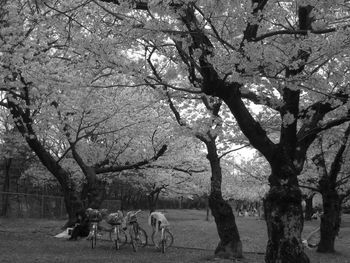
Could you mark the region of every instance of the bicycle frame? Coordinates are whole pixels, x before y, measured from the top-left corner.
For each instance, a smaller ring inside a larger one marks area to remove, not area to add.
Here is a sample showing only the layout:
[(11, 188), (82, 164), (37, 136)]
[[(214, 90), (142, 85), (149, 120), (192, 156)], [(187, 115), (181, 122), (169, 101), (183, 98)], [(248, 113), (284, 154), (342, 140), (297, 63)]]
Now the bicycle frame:
[(124, 223), (125, 223), (128, 230), (129, 235), (131, 239), (131, 244), (133, 248), (134, 252), (136, 252), (139, 246), (143, 247), (148, 244), (147, 243), (147, 235), (145, 231), (139, 225), (137, 221), (137, 217), (135, 216), (142, 210), (139, 210), (134, 213), (128, 212), (128, 213), (124, 218)]
[[(119, 224), (115, 225), (114, 224), (112, 230), (111, 234), (113, 233), (115, 235), (114, 238), (115, 246), (116, 250), (119, 250), (121, 246), (125, 244), (127, 240), (125, 234), (123, 230), (122, 232), (121, 225)], [(124, 243), (121, 237), (123, 235), (121, 234), (123, 231), (124, 237), (125, 242)], [(111, 239), (112, 241), (112, 236)]]
[(92, 248), (96, 247), (97, 237), (98, 226), (98, 222), (92, 222), (91, 230), (90, 231), (90, 235), (89, 235), (91, 238), (91, 248)]
[(166, 239), (165, 241), (165, 236), (164, 231), (165, 233), (165, 227), (162, 227), (161, 230), (161, 249), (162, 253), (165, 253), (165, 246), (166, 244), (165, 245)]
[[(173, 244), (173, 236), (169, 229), (165, 226), (163, 226), (159, 228), (159, 231), (156, 231), (156, 229), (153, 230), (152, 236), (152, 240), (156, 248), (161, 250), (162, 253), (165, 253), (165, 250)], [(157, 234), (159, 238), (158, 240), (157, 238)]]

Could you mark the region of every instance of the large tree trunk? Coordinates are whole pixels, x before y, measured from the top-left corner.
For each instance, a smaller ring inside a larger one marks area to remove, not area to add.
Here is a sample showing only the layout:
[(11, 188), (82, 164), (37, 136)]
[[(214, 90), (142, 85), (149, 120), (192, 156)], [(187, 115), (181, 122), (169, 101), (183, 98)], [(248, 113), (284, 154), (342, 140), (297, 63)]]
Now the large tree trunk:
[(68, 216), (68, 220), (63, 227), (63, 228), (70, 227), (76, 223), (76, 213), (84, 208), (83, 206), (83, 202), (81, 200), (78, 196), (77, 191), (73, 188), (75, 187), (64, 187), (66, 186), (62, 187), (62, 191), (64, 196), (64, 200)]
[(209, 197), (209, 206), (211, 210), (216, 223), (218, 233), (220, 240), (218, 245), (215, 251), (215, 255), (224, 258), (242, 258), (242, 242), (241, 242), (237, 226), (236, 227), (235, 218), (231, 206), (223, 199), (222, 194), (221, 188), (222, 180), (222, 173), (220, 164), (220, 160), (217, 154), (217, 148), (216, 150), (215, 140), (206, 142), (208, 153), (207, 157), (210, 162), (212, 175), (211, 176), (211, 189)]
[(306, 263), (310, 262), (308, 258), (304, 252), (304, 248), (301, 241), (301, 235), (303, 228), (303, 214), (301, 202), (302, 198), (301, 191), (298, 186), (297, 178), (290, 177), (287, 179), (281, 179), (281, 173), (278, 177), (272, 172), (270, 178), (271, 187), (264, 200), (264, 210), (268, 233), (268, 242), (266, 251), (265, 260), (268, 263)]
[[(85, 208), (88, 208), (99, 209), (101, 206), (106, 197), (106, 182), (102, 181), (96, 177), (94, 180), (90, 180), (89, 182), (84, 184), (83, 187), (81, 195), (81, 199), (82, 199), (85, 205)], [(115, 208), (118, 209), (120, 208)]]
[(95, 209), (99, 209), (102, 203), (105, 199), (107, 194), (106, 187), (106, 182), (103, 181), (97, 176), (95, 168), (87, 165), (77, 151), (74, 144), (70, 142), (73, 157), (81, 169), (85, 176), (86, 180), (86, 184), (84, 184), (82, 192), (82, 198), (85, 202), (87, 199), (87, 207)]
[(83, 208), (83, 204), (76, 190), (73, 182), (71, 182), (70, 173), (58, 164), (54, 158), (50, 154), (48, 151), (46, 151), (39, 141), (35, 138), (30, 139), (26, 137), (27, 142), (30, 147), (36, 154), (40, 160), (43, 165), (50, 171), (52, 175), (56, 178), (60, 185), (63, 193), (66, 209), (68, 216), (68, 220), (64, 226), (65, 227), (72, 225), (76, 220), (76, 212)]
[(329, 189), (329, 191), (325, 192), (321, 192), (323, 199), (323, 209), (324, 213), (321, 217), (320, 232), (320, 241), (317, 250), (317, 252), (327, 253), (331, 253), (335, 252), (335, 239), (338, 234), (340, 226), (341, 218), (341, 200), (336, 190)]
[(80, 209), (84, 207), (80, 199), (74, 189), (70, 183), (70, 173), (61, 166), (51, 154), (50, 151), (46, 150), (45, 148), (36, 135), (32, 125), (34, 122), (28, 114), (28, 111), (24, 111), (15, 103), (9, 100), (8, 105), (13, 118), (19, 120), (15, 123), (18, 130), (24, 138), (30, 147), (35, 153), (41, 162), (50, 172), (57, 180), (61, 186), (64, 197), (65, 204), (69, 219), (65, 226), (69, 225), (76, 220), (76, 212)]
[(209, 205), (216, 224), (218, 233), (220, 240), (215, 250), (215, 255), (225, 258), (242, 258), (242, 245), (237, 227), (235, 223), (235, 218), (231, 206), (223, 199), (221, 194), (212, 192), (209, 197)]

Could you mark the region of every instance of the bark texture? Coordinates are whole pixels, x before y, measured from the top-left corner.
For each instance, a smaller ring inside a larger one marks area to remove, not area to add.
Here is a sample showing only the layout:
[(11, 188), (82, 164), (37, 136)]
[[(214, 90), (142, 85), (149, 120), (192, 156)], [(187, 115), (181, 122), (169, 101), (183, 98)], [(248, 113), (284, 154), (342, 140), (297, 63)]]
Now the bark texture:
[(296, 186), (284, 185), (286, 186), (272, 186), (264, 201), (265, 218), (266, 220), (268, 231), (268, 242), (266, 251), (265, 262), (270, 263), (274, 262), (285, 263), (306, 263), (310, 262), (304, 251), (301, 241), (301, 234), (303, 227), (303, 221), (301, 201), (301, 190)]
[(74, 188), (69, 187), (71, 188), (62, 189), (65, 204), (67, 213), (68, 215), (68, 220), (63, 227), (64, 228), (73, 226), (76, 222), (76, 213), (81, 210), (83, 209), (83, 204), (77, 193), (74, 189)]
[(329, 191), (322, 193), (323, 201), (323, 209), (324, 213), (321, 217), (320, 232), (321, 236), (319, 246), (318, 244), (317, 252), (326, 253), (331, 253), (335, 252), (335, 239), (339, 232), (340, 225), (341, 221), (341, 200), (337, 192), (330, 189)]
[(215, 255), (224, 258), (240, 258), (243, 256), (242, 249), (242, 243), (240, 239), (239, 233), (236, 225), (235, 220), (231, 206), (219, 195), (212, 193), (209, 197), (209, 204), (216, 223), (218, 233), (220, 240), (215, 250)]

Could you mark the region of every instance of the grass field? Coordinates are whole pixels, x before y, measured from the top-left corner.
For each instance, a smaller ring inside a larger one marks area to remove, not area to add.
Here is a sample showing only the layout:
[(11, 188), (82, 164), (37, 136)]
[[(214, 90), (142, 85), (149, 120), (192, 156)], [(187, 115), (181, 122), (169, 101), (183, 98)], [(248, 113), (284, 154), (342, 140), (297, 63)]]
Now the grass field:
[[(215, 224), (212, 217), (209, 222), (205, 220), (205, 211), (195, 210), (169, 210), (165, 212), (171, 224), (171, 229), (175, 238), (173, 247), (168, 250), (166, 254), (162, 254), (151, 246), (146, 247), (135, 253), (129, 244), (118, 251), (113, 248), (113, 244), (108, 241), (99, 241), (96, 249), (90, 249), (90, 243), (84, 239), (76, 242), (69, 242), (63, 239), (54, 238), (54, 235), (60, 232), (64, 221), (37, 219), (14, 219), (0, 218), (0, 262), (16, 262), (20, 263), (24, 262), (49, 263), (57, 262), (83, 263), (102, 262), (107, 263), (111, 262), (142, 263), (193, 262), (233, 262), (228, 260), (216, 260), (213, 256), (213, 251), (218, 241)], [(237, 223), (243, 244), (244, 259), (236, 262), (264, 262), (264, 252), (266, 244), (266, 225), (264, 221), (254, 218), (247, 218), (237, 217)], [(319, 254), (312, 250), (306, 250), (312, 262), (329, 263), (333, 262), (340, 263), (350, 263), (350, 216), (345, 214), (339, 236), (336, 242), (337, 254)], [(140, 215), (140, 223), (150, 235), (152, 230), (146, 225), (147, 218), (147, 212)], [(306, 236), (320, 222), (306, 222), (304, 232)]]

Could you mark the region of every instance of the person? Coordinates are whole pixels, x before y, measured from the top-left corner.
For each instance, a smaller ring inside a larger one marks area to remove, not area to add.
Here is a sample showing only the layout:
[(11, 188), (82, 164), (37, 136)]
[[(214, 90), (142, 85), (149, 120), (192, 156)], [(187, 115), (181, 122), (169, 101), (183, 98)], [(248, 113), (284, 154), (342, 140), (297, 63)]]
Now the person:
[(158, 232), (158, 230), (162, 228), (170, 225), (164, 214), (161, 212), (159, 212), (155, 211), (157, 212), (152, 212), (149, 217), (148, 220), (149, 225), (152, 226), (153, 230), (153, 231)]
[(77, 212), (76, 215), (77, 218), (76, 223), (72, 231), (71, 236), (68, 240), (77, 240), (78, 237), (86, 237), (89, 235), (90, 229), (89, 224), (89, 220), (85, 212), (86, 211), (82, 209)]

